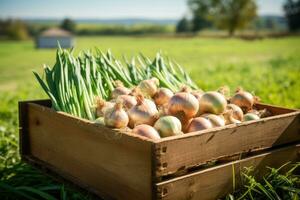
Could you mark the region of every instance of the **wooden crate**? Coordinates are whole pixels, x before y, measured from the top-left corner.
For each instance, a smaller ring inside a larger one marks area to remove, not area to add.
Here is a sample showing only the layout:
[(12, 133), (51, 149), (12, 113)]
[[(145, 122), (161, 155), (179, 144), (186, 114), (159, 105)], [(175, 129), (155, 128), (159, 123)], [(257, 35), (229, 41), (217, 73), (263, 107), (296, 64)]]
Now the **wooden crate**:
[[(200, 199), (215, 199), (232, 190), (232, 167), (237, 175), (244, 166), (254, 166), (259, 172), (267, 165), (276, 167), (285, 162), (299, 160), (298, 156), (299, 148), (296, 144), (300, 141), (300, 111), (260, 104), (258, 108), (266, 108), (271, 111), (274, 116), (237, 125), (231, 125), (204, 131), (166, 138), (156, 141), (133, 135), (125, 131), (113, 130), (104, 126), (95, 124), (87, 120), (77, 118), (65, 113), (55, 111), (51, 109), (51, 102), (46, 100), (19, 102), (20, 128), (20, 152), (23, 159), (28, 162), (57, 176), (61, 177), (106, 199)], [(212, 161), (218, 161), (216, 166), (204, 169), (200, 166)], [(229, 157), (239, 160), (221, 164)]]

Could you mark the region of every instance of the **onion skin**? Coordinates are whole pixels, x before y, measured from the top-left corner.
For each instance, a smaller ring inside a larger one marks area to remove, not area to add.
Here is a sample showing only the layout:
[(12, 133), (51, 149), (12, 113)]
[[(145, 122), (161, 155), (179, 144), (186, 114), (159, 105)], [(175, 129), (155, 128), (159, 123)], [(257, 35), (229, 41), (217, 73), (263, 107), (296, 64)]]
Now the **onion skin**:
[(252, 109), (253, 106), (256, 100), (256, 99), (251, 93), (244, 91), (240, 89), (239, 88), (237, 92), (230, 100), (231, 103), (236, 105), (240, 107), (244, 112), (245, 113)]
[(248, 113), (244, 115), (243, 120), (243, 121), (247, 121), (258, 120), (261, 118), (259, 116), (253, 113)]
[(218, 115), (223, 113), (225, 110), (227, 105), (227, 101), (225, 97), (221, 94), (213, 91), (214, 92), (208, 92), (204, 93), (200, 99), (199, 104), (199, 111), (198, 115), (200, 115), (206, 113), (210, 113)]
[(244, 116), (242, 109), (238, 106), (234, 104), (228, 104), (226, 108), (227, 110), (231, 110), (233, 111), (232, 116), (234, 118), (240, 121), (244, 120), (243, 119), (243, 114)]
[(115, 104), (114, 102), (104, 101), (105, 100), (98, 98), (100, 99), (95, 100), (97, 101), (96, 104), (97, 104), (96, 111), (96, 116), (99, 117), (103, 117), (105, 112), (107, 112), (105, 111), (112, 108), (116, 105)]
[(172, 91), (166, 88), (159, 88), (156, 93), (153, 97), (153, 99), (156, 105), (159, 106), (163, 105), (167, 103), (168, 103), (172, 96), (174, 95)]
[(199, 131), (211, 128), (213, 127), (212, 123), (207, 119), (203, 117), (196, 117), (198, 118), (194, 118), (191, 122), (189, 126), (187, 131), (189, 132), (187, 133)]
[(234, 119), (234, 111), (232, 110), (228, 110), (222, 115), (224, 116), (225, 124), (225, 125), (234, 124), (241, 123), (241, 121), (236, 119), (235, 117)]
[(127, 95), (131, 93), (131, 90), (123, 86), (119, 86), (117, 87), (112, 91), (111, 96), (112, 99), (116, 99), (118, 96), (123, 95)]
[(194, 117), (197, 113), (199, 108), (199, 103), (197, 99), (192, 94), (184, 92), (180, 92), (176, 94), (175, 94), (170, 100), (168, 104), (168, 114), (171, 115), (172, 115), (180, 119), (186, 119)]
[(195, 90), (197, 91), (192, 91), (191, 94), (195, 96), (198, 100), (199, 101), (204, 93), (202, 90)]
[(128, 110), (137, 104), (136, 98), (134, 96), (126, 95), (120, 95), (117, 97), (117, 101), (121, 101), (122, 102), (125, 109)]
[(183, 134), (181, 130), (182, 128), (182, 126), (180, 120), (173, 116), (166, 116), (159, 118), (156, 122), (154, 126), (154, 127), (159, 133), (161, 137), (165, 137), (177, 135)]
[(129, 118), (126, 112), (122, 107), (123, 107), (121, 103), (116, 103), (116, 105), (112, 108), (106, 111), (104, 115), (104, 122), (106, 126), (116, 128), (123, 128), (127, 127), (127, 126), (129, 122)]
[(203, 117), (209, 120), (211, 123), (213, 127), (218, 127), (225, 126), (225, 122), (224, 118), (218, 115), (212, 114), (204, 114), (200, 116)]
[(144, 96), (149, 97), (153, 97), (156, 93), (158, 89), (159, 82), (157, 78), (151, 78), (153, 79), (145, 80), (141, 81), (138, 86), (138, 87)]
[(138, 96), (137, 99), (138, 103), (130, 109), (129, 108), (128, 113), (130, 120), (130, 127), (136, 126), (141, 124), (145, 124), (152, 125), (154, 124), (158, 116), (158, 111), (155, 104), (151, 100), (147, 99), (145, 99), (141, 96)]
[(156, 140), (161, 138), (158, 132), (153, 127), (148, 125), (142, 124), (137, 126), (133, 129), (133, 133), (144, 137), (148, 137), (147, 138)]

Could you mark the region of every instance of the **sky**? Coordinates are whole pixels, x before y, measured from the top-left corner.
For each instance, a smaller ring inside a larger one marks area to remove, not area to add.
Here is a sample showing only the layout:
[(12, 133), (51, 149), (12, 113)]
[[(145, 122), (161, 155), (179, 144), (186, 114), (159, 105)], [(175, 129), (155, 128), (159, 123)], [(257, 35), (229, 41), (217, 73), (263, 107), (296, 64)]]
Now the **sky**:
[[(186, 3), (186, 0), (0, 0), (0, 18), (63, 18), (65, 17), (85, 19), (91, 18), (100, 19), (127, 18), (140, 18), (163, 19), (178, 19), (187, 14), (188, 10)], [(286, 0), (257, 0), (259, 9), (258, 10), (259, 15), (283, 15), (282, 5)]]

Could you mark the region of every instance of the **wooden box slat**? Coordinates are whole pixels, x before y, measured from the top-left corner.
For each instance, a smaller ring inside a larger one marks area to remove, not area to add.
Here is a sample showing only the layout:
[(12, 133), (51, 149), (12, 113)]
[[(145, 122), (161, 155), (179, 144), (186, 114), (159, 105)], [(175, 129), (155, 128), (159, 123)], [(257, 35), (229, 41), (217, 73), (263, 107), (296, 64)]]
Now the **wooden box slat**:
[(157, 190), (157, 199), (166, 200), (189, 199), (213, 200), (221, 198), (233, 191), (233, 177), (235, 180), (235, 186), (237, 189), (241, 182), (241, 173), (245, 171), (245, 167), (249, 168), (250, 167), (254, 170), (254, 174), (259, 180), (266, 171), (266, 166), (271, 166), (277, 168), (288, 162), (294, 162), (299, 161), (300, 145), (295, 145), (265, 153), (244, 159), (213, 167), (176, 178), (156, 184)]
[[(147, 141), (121, 133), (116, 132), (111, 129), (93, 124), (85, 120), (80, 120), (65, 114), (59, 113), (45, 107), (32, 103), (28, 103), (28, 133), (22, 132), (23, 135), (27, 135), (28, 139), (22, 141), (29, 141), (29, 149), (30, 159), (35, 158), (47, 162), (52, 168), (56, 168), (58, 173), (66, 177), (75, 177), (87, 186), (95, 189), (105, 197), (111, 197), (119, 199), (151, 199), (152, 191), (152, 164), (151, 151), (152, 145)], [(25, 148), (23, 144), (22, 148)]]
[(165, 149), (165, 152), (158, 155), (158, 162), (159, 164), (156, 172), (157, 176), (162, 176), (174, 173), (181, 169), (185, 169), (191, 167), (201, 164), (204, 164), (208, 161), (216, 160), (225, 157), (238, 154), (245, 152), (265, 149), (297, 141), (300, 141), (300, 122), (299, 111), (289, 113), (270, 117), (256, 121), (245, 122), (240, 124), (227, 126), (179, 136), (165, 138), (157, 142), (157, 149)]

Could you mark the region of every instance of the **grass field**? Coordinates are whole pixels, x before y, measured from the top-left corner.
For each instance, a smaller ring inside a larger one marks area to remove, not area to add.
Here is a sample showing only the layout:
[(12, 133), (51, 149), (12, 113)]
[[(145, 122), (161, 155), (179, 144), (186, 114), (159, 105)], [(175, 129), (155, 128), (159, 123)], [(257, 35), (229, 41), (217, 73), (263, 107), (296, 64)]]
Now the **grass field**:
[[(247, 41), (236, 39), (206, 39), (192, 38), (126, 37), (82, 37), (76, 39), (76, 51), (96, 47), (105, 50), (110, 48), (115, 55), (120, 58), (124, 54), (128, 57), (141, 52), (150, 57), (154, 57), (156, 52), (160, 50), (179, 63), (186, 69), (197, 84), (204, 90), (213, 90), (226, 84), (232, 89), (241, 86), (246, 89), (252, 91), (261, 98), (263, 102), (275, 104), (293, 108), (300, 108), (300, 37)], [(23, 192), (30, 189), (18, 186), (37, 184), (46, 194), (59, 189), (61, 197), (68, 197), (72, 199), (81, 199), (85, 197), (61, 185), (50, 180), (48, 185), (38, 180), (49, 180), (27, 166), (19, 163), (18, 151), (17, 104), (18, 100), (41, 98), (46, 97), (34, 79), (32, 69), (40, 72), (44, 63), (52, 65), (55, 57), (55, 50), (36, 50), (32, 41), (15, 42), (11, 41), (0, 41), (0, 181), (0, 191), (3, 183), (14, 186), (13, 188), (8, 188), (12, 193)], [(31, 180), (23, 178), (31, 175)], [(21, 176), (21, 180), (15, 178)]]

